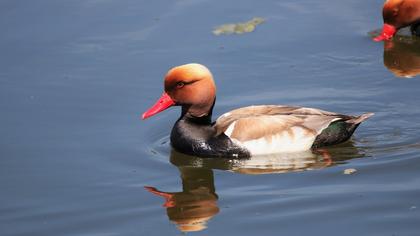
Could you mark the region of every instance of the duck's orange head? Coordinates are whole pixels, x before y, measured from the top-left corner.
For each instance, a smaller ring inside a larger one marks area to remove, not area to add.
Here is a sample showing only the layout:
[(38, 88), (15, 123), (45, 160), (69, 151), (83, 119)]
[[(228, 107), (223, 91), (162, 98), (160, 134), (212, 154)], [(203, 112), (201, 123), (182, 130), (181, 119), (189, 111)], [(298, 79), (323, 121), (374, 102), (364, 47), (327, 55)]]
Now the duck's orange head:
[(383, 10), (383, 17), (384, 25), (382, 31), (380, 35), (374, 38), (375, 42), (376, 41), (388, 40), (393, 37), (396, 32), (401, 28), (408, 26), (420, 21), (420, 0), (388, 0), (384, 3)]
[(214, 103), (216, 91), (216, 87), (214, 83), (212, 75), (208, 68), (200, 64), (192, 63), (175, 67), (169, 70), (164, 79), (164, 89), (165, 91), (157, 102), (142, 115), (143, 120), (150, 117), (174, 105), (179, 105), (183, 107), (183, 112), (184, 112), (195, 117), (199, 117), (207, 115), (211, 110)]

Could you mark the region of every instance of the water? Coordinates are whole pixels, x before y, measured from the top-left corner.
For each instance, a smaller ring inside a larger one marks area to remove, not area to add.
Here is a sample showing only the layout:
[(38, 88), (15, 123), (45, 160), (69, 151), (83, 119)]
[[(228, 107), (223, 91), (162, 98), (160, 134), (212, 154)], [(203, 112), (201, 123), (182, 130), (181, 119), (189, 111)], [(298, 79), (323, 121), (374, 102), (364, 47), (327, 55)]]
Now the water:
[[(420, 42), (406, 37), (396, 38), (391, 46), (372, 42), (367, 33), (381, 26), (381, 1), (267, 1), (259, 3), (252, 1), (115, 1), (108, 0), (66, 1), (0, 1), (0, 85), (0, 148), (0, 235), (181, 235), (183, 231), (203, 235), (418, 235), (420, 228), (419, 126), (420, 122), (419, 94)], [(215, 109), (215, 116), (238, 107), (254, 104), (286, 104), (308, 106), (349, 114), (372, 112), (376, 115), (361, 125), (350, 142), (327, 149), (328, 155), (321, 153), (308, 153), (300, 155), (281, 155), (245, 161), (212, 160), (189, 157), (171, 150), (168, 141), (169, 132), (180, 111), (172, 108), (146, 121), (138, 118), (161, 94), (163, 76), (170, 67), (196, 61), (206, 65), (213, 71), (218, 88), (218, 99)], [(267, 19), (254, 32), (242, 35), (216, 36), (211, 33), (215, 26), (249, 20), (256, 16)], [(344, 169), (357, 169), (353, 175), (343, 175)]]

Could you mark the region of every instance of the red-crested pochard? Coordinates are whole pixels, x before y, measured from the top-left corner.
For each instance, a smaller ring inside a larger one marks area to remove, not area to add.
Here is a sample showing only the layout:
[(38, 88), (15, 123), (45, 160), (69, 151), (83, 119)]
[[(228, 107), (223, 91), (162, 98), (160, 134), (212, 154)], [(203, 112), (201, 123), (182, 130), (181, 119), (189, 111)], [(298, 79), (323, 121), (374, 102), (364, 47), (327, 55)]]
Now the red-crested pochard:
[(384, 3), (383, 10), (383, 17), (384, 25), (382, 31), (380, 35), (374, 38), (375, 41), (389, 40), (399, 29), (407, 26), (411, 26), (411, 30), (413, 34), (420, 36), (420, 32), (418, 32), (420, 27), (420, 0), (388, 0)]
[(142, 115), (143, 120), (150, 117), (172, 106), (178, 105), (182, 107), (181, 115), (173, 127), (170, 138), (172, 147), (180, 152), (192, 155), (206, 157), (221, 157), (236, 158), (277, 153), (295, 152), (304, 151), (324, 146), (337, 144), (348, 140), (360, 123), (374, 114), (368, 113), (358, 116), (350, 116), (312, 108), (278, 105), (262, 105), (245, 107), (233, 110), (222, 115), (213, 123), (211, 118), (216, 96), (216, 87), (211, 73), (205, 66), (193, 63), (174, 67), (166, 75), (164, 81), (164, 92), (160, 99)]

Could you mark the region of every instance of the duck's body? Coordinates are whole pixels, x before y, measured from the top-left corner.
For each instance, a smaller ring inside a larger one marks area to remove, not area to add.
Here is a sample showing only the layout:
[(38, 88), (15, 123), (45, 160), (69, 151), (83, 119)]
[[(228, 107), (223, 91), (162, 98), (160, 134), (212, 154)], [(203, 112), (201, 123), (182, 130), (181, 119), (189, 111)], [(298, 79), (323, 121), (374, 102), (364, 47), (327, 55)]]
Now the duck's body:
[(380, 35), (374, 38), (375, 41), (389, 40), (400, 29), (404, 27), (411, 26), (411, 32), (415, 35), (420, 36), (420, 0), (388, 0), (384, 3), (383, 10), (383, 18), (384, 24), (383, 29)]
[(165, 81), (165, 92), (162, 97), (153, 107), (143, 114), (143, 119), (151, 116), (173, 105), (179, 105), (183, 107), (181, 116), (173, 127), (171, 135), (171, 144), (177, 151), (192, 155), (208, 157), (225, 157), (236, 158), (277, 153), (305, 151), (314, 148), (337, 144), (348, 140), (360, 123), (374, 114), (370, 113), (355, 117), (324, 111), (319, 109), (277, 105), (269, 105), (251, 106), (237, 109), (224, 114), (213, 123), (211, 119), (212, 111), (215, 101), (215, 86), (210, 72), (204, 66), (197, 64), (188, 64), (172, 69), (167, 75)]
[(241, 108), (226, 113), (219, 117), (215, 122), (211, 124), (211, 117), (181, 117), (173, 127), (171, 135), (171, 144), (177, 150), (183, 153), (200, 156), (237, 157), (242, 157), (280, 153), (305, 151), (314, 148), (337, 144), (348, 140), (361, 122), (368, 118), (370, 114), (357, 117), (348, 116), (324, 111), (312, 108), (268, 105), (260, 105)]

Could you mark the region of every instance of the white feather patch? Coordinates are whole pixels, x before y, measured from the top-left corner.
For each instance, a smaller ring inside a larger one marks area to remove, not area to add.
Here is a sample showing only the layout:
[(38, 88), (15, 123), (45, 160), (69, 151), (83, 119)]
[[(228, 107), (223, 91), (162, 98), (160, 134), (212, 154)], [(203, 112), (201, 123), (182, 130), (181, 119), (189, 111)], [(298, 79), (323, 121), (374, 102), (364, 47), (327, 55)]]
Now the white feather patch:
[[(224, 132), (226, 136), (230, 137), (234, 129), (234, 127), (236, 123), (236, 121), (232, 123), (228, 126), (228, 127), (225, 132)], [(226, 114), (228, 114), (227, 112)]]
[(231, 114), (232, 113), (228, 112), (223, 114), (220, 116), (220, 118), (230, 116)]
[(339, 120), (343, 119), (341, 118), (333, 118), (335, 119), (331, 120), (327, 127), (333, 122)]
[[(263, 155), (277, 153), (284, 153), (299, 152), (309, 150), (314, 142), (316, 137), (315, 135), (300, 127), (293, 127), (289, 130), (291, 133), (284, 131), (278, 134), (274, 135), (270, 137), (264, 137), (257, 139), (241, 142), (237, 140), (232, 138), (233, 142), (245, 148), (251, 152), (251, 155)], [(232, 125), (226, 130), (228, 131)]]

